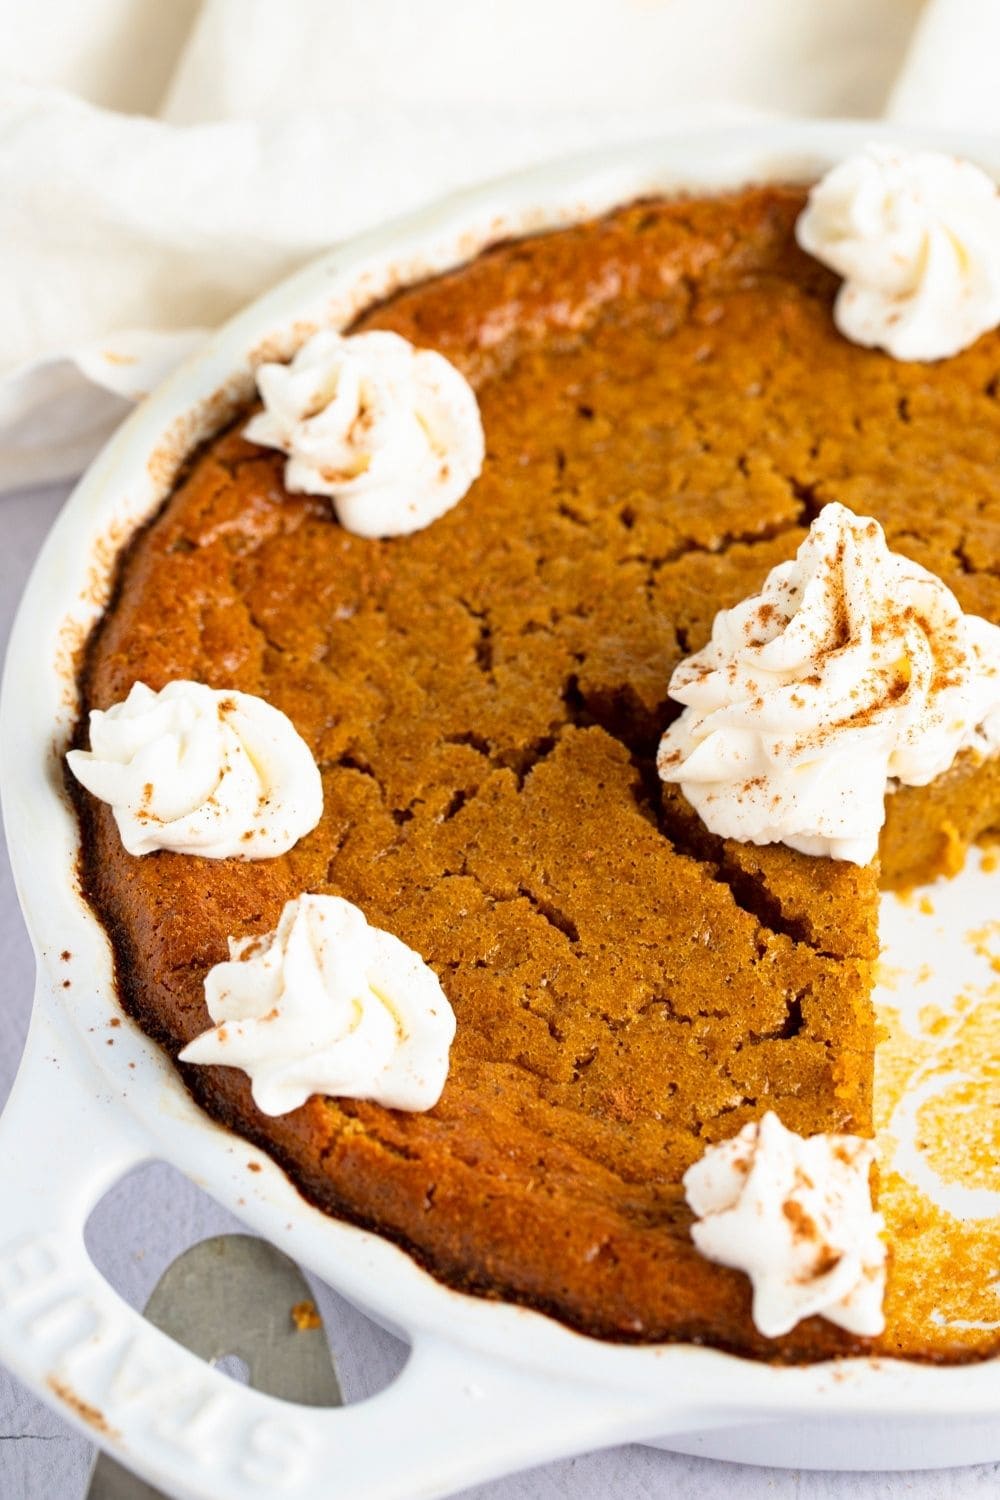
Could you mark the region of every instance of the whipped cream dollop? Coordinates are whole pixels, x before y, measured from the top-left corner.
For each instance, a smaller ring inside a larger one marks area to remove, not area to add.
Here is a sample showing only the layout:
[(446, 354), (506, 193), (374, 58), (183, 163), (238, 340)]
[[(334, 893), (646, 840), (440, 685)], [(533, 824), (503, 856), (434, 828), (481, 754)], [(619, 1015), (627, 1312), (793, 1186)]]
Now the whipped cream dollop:
[(356, 905), (336, 897), (306, 894), (285, 904), (277, 929), (263, 938), (230, 939), (231, 960), (212, 967), (205, 980), (206, 1004), (215, 1026), (192, 1041), (180, 1054), (181, 1061), (237, 1067), (249, 1075), (254, 1102), (265, 1114), (280, 1115), (299, 1107), (313, 1094), (369, 1099), (400, 1110), (419, 1111), (431, 1108), (439, 1099), (447, 1076), (449, 1049), (455, 1030), (455, 1015), (432, 968), (399, 938), (370, 925)]
[(661, 739), (657, 765), (664, 781), (677, 782), (708, 828), (720, 836), (758, 844), (781, 842), (805, 853), (865, 864), (874, 858), (885, 813), (885, 794), (899, 784), (924, 786), (946, 771), (963, 751), (984, 759), (1000, 750), (1000, 627), (963, 612), (946, 584), (915, 563), (889, 550), (881, 526), (836, 504), (825, 505), (793, 560), (774, 567), (759, 594), (716, 616), (709, 643), (674, 671), (668, 692), (686, 708)]
[(177, 680), (157, 692), (136, 681), (126, 699), (105, 711), (93, 710), (89, 717), (90, 750), (71, 750), (66, 757), (73, 775), (88, 791), (112, 807), (125, 849), (136, 856), (162, 849), (211, 858), (267, 859), (287, 851), (319, 822), (323, 806), (322, 781), (311, 752), (287, 716), (259, 697), (229, 690), (216, 690), (195, 681)]
[(834, 167), (812, 190), (795, 232), (802, 248), (845, 278), (833, 310), (837, 326), (848, 339), (868, 347), (879, 346), (898, 360), (935, 360), (954, 355), (1000, 322), (1000, 197), (993, 179), (972, 163), (938, 152), (901, 150), (883, 145), (874, 145)]
[(464, 495), (481, 471), (486, 446), (476, 396), (463, 374), (440, 353), (416, 348), (395, 332), (373, 331), (347, 336), (321, 330), (302, 346), (289, 364), (264, 363), (257, 371), (257, 386), (265, 408), (244, 429), (248, 440), (286, 452), (285, 483), (290, 491), (330, 496), (343, 527), (368, 538), (402, 535), (421, 529), (453, 507)]
[(752, 1319), (760, 1332), (771, 1339), (785, 1334), (803, 1319), (817, 1314), (859, 1336), (875, 1336), (883, 1331), (886, 1247), (882, 1239), (883, 1219), (872, 1206), (870, 1171), (875, 1158), (873, 1143), (854, 1136), (825, 1134), (805, 1138), (787, 1129), (772, 1111), (759, 1122), (750, 1122), (734, 1137), (708, 1149), (683, 1177), (688, 1204), (699, 1219), (690, 1229), (696, 1247), (708, 1259), (745, 1272), (753, 1283)]

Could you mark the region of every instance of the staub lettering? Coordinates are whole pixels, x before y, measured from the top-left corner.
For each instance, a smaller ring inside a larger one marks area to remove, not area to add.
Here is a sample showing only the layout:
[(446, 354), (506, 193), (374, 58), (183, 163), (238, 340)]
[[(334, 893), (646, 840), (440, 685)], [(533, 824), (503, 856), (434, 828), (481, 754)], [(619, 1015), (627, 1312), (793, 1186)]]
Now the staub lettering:
[(152, 1439), (158, 1447), (197, 1462), (202, 1472), (216, 1472), (273, 1494), (301, 1481), (308, 1473), (316, 1442), (308, 1426), (289, 1416), (278, 1419), (252, 1414), (252, 1407), (266, 1400), (234, 1385), (144, 1323), (101, 1282), (90, 1266), (81, 1266), (80, 1253), (51, 1235), (26, 1236), (0, 1248), (0, 1326), (17, 1345), (35, 1355), (50, 1389), (106, 1436), (120, 1434), (127, 1447)]
[(58, 1255), (47, 1237), (38, 1236), (19, 1239), (0, 1252), (0, 1309), (14, 1308), (22, 1301), (33, 1296), (48, 1283), (55, 1283), (60, 1275)]

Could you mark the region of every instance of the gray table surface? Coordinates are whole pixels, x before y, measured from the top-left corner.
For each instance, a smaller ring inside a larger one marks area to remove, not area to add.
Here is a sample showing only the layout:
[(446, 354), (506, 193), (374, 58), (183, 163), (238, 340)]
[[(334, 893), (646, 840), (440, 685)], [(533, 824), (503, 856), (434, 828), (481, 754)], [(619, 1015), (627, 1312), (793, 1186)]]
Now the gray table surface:
[[(817, 1473), (757, 1469), (671, 1455), (635, 1446), (561, 1462), (468, 1491), (464, 1500), (550, 1500), (571, 1496), (589, 1500), (644, 1500), (654, 1496), (681, 1495), (690, 1500), (717, 1500), (736, 1494), (762, 1500), (845, 1500), (873, 1496), (891, 1500), (961, 1500), (1000, 1492), (1000, 1464), (958, 1470), (886, 1475)], [(99, 1206), (92, 1218), (87, 1241), (98, 1267), (131, 1303), (142, 1306), (162, 1270), (187, 1246), (206, 1236), (237, 1228), (236, 1221), (173, 1169), (154, 1163), (125, 1178)], [(92, 1459), (92, 1448), (0, 1366), (0, 1500), (82, 1500)], [(32, 957), (19, 913), (4, 849), (0, 849), (0, 971), (6, 978), (0, 1009), (0, 1105), (6, 1099), (24, 1042), (32, 993)], [(326, 1287), (316, 1285), (317, 1299), (334, 1343), (346, 1395), (351, 1400), (379, 1390), (402, 1364), (402, 1345), (364, 1319)], [(17, 601), (35, 555), (66, 491), (62, 487), (0, 497), (0, 643), (5, 643)]]

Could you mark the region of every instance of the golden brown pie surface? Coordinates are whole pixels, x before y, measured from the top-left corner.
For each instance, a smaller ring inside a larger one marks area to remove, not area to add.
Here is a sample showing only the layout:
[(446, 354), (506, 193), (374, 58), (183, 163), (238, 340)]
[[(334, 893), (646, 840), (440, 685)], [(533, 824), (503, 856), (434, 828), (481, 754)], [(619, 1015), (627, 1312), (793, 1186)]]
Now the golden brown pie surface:
[[(313, 1202), (394, 1238), (450, 1285), (535, 1306), (597, 1336), (648, 1341), (694, 1339), (765, 1358), (810, 1359), (872, 1346), (814, 1318), (776, 1342), (754, 1331), (747, 1278), (704, 1261), (693, 1249), (680, 1175), (705, 1149), (772, 1107), (796, 1131), (870, 1131), (874, 1026), (869, 997), (877, 948), (877, 871), (711, 839), (676, 791), (661, 789), (652, 760), (660, 733), (679, 709), (665, 695), (673, 665), (705, 642), (715, 613), (758, 589), (771, 566), (793, 554), (818, 508), (831, 499), (882, 520), (891, 545), (941, 575), (966, 608), (1000, 622), (1000, 335), (938, 365), (905, 365), (842, 340), (830, 320), (835, 281), (793, 245), (801, 192), (766, 188), (712, 200), (640, 204), (579, 228), (497, 248), (465, 268), (401, 294), (362, 320), (446, 353), (476, 385), (489, 449), (483, 475), (458, 507), (418, 534), (374, 543), (342, 530), (326, 501), (284, 492), (281, 456), (248, 444), (235, 426), (206, 448), (161, 512), (125, 552), (114, 598), (88, 649), (82, 680), (84, 710), (121, 700), (137, 679), (156, 689), (179, 677), (260, 695), (288, 714), (321, 764), (326, 807), (320, 826), (285, 857), (252, 863), (124, 853), (110, 809), (82, 797), (86, 887), (115, 944), (123, 1003), (172, 1053), (209, 1024), (201, 989), (207, 968), (227, 957), (227, 938), (272, 929), (285, 901), (307, 890), (342, 895), (418, 951), (439, 975), (459, 1023), (442, 1102), (423, 1115), (321, 1098), (278, 1120), (260, 1115), (238, 1070), (188, 1067), (183, 1077), (208, 1112), (271, 1151)], [(1000, 772), (963, 765), (930, 789), (891, 797), (882, 857), (891, 884), (956, 866), (967, 841), (1000, 822)]]

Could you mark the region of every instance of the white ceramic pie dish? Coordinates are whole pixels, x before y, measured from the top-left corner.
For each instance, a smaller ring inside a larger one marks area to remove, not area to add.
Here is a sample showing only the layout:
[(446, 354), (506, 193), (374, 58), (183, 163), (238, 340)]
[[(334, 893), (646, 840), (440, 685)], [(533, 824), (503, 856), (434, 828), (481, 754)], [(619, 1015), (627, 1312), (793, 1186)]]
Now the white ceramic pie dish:
[[(0, 1124), (0, 1357), (31, 1387), (152, 1482), (184, 1497), (362, 1495), (371, 1500), (441, 1495), (516, 1468), (599, 1446), (638, 1440), (715, 1456), (806, 1467), (903, 1468), (1000, 1460), (1000, 1363), (938, 1368), (868, 1358), (784, 1370), (689, 1346), (627, 1348), (589, 1340), (532, 1311), (462, 1296), (437, 1283), (394, 1245), (311, 1209), (270, 1160), (199, 1113), (158, 1048), (120, 1014), (107, 938), (80, 895), (76, 877), (77, 827), (62, 785), (60, 757), (75, 717), (74, 653), (103, 606), (116, 549), (169, 491), (177, 463), (251, 388), (253, 361), (289, 350), (317, 323), (339, 325), (393, 287), (466, 260), (496, 238), (573, 221), (649, 192), (714, 191), (754, 180), (808, 180), (878, 135), (945, 146), (1000, 174), (1000, 139), (918, 134), (867, 124), (785, 123), (672, 138), (537, 170), (460, 196), (343, 246), (287, 282), (227, 325), (128, 420), (76, 488), (39, 557), (14, 627), (0, 708), (0, 784), (15, 879), (39, 964), (33, 1019), (22, 1069)], [(150, 1327), (112, 1291), (89, 1261), (81, 1234), (92, 1205), (125, 1170), (151, 1156), (171, 1161), (244, 1220), (412, 1345), (409, 1363), (387, 1391), (347, 1409), (324, 1411), (290, 1406), (238, 1386)], [(972, 921), (993, 916), (995, 885), (975, 868), (960, 877), (962, 909)]]

